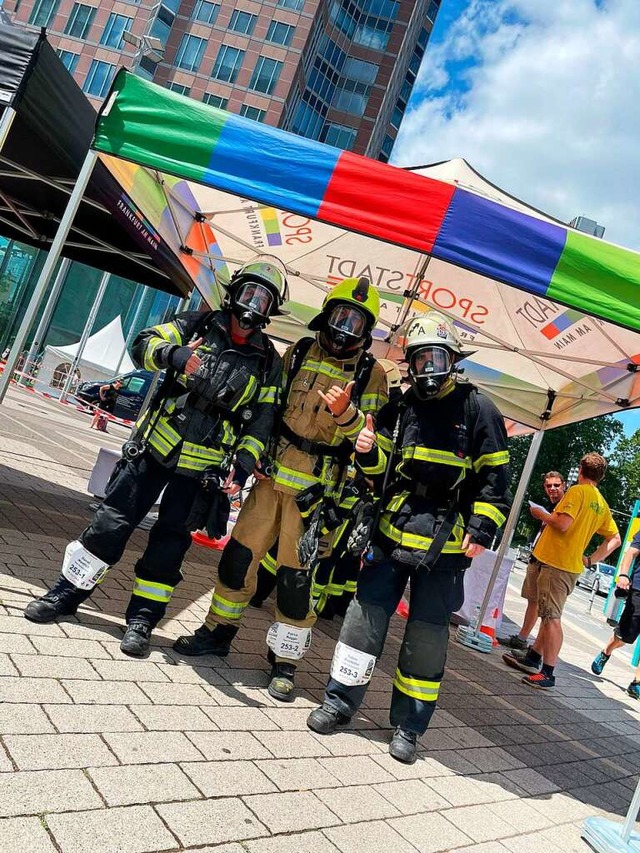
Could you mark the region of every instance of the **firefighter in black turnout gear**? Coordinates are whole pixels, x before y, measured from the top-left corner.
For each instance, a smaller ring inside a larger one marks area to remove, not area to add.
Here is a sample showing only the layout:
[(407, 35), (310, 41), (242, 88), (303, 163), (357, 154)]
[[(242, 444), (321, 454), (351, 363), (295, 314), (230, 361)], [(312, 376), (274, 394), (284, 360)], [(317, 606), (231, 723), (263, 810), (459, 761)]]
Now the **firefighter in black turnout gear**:
[(409, 322), (404, 345), (411, 386), (398, 406), (388, 405), (380, 413), (375, 434), (370, 420), (356, 441), (356, 460), (366, 476), (380, 478), (389, 467), (390, 476), (372, 542), (358, 578), (356, 597), (348, 609), (334, 655), (323, 704), (311, 713), (307, 722), (310, 729), (325, 734), (348, 722), (362, 702), (376, 662), (382, 653), (389, 622), (410, 580), (409, 614), (393, 684), (390, 720), (395, 729), (388, 751), (396, 759), (410, 764), (415, 760), (418, 736), (425, 732), (434, 711), (444, 672), (451, 614), (463, 604), (463, 575), (472, 558), (490, 546), (509, 509), (507, 438), (503, 420), (493, 403), (472, 385), (457, 381), (456, 363), (466, 356), (453, 325), (443, 316), (433, 312)]
[(74, 613), (104, 576), (108, 568), (120, 560), (130, 536), (155, 503), (164, 488), (158, 518), (150, 532), (146, 550), (136, 564), (134, 586), (126, 614), (127, 628), (120, 649), (129, 655), (142, 656), (148, 652), (151, 631), (164, 615), (174, 589), (182, 578), (180, 567), (191, 542), (190, 531), (208, 523), (209, 535), (222, 535), (226, 530), (230, 498), (239, 492), (263, 452), (272, 432), (282, 373), (282, 361), (262, 329), (289, 296), (284, 270), (275, 258), (260, 256), (237, 270), (229, 283), (224, 306), (219, 311), (181, 313), (173, 321), (142, 330), (133, 343), (133, 358), (145, 370), (168, 370), (162, 391), (138, 424), (133, 437), (123, 446), (123, 459), (94, 518), (78, 539), (67, 547), (60, 576), (50, 592), (26, 606), (25, 618), (46, 623)]

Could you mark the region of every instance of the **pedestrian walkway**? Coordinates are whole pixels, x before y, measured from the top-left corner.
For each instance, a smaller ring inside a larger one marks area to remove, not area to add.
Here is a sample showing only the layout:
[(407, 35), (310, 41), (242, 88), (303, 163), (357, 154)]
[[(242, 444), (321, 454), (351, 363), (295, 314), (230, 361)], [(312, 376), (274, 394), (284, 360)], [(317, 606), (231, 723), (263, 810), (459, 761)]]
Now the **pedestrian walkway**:
[[(339, 624), (318, 622), (312, 651), (302, 662), (295, 703), (283, 707), (266, 694), (264, 633), (272, 617), (272, 605), (249, 611), (228, 659), (182, 660), (171, 648), (172, 640), (202, 623), (215, 573), (210, 550), (193, 547), (166, 620), (154, 634), (154, 648), (147, 661), (130, 660), (118, 651), (123, 614), (144, 535), (136, 532), (125, 560), (75, 617), (53, 625), (34, 625), (21, 618), (22, 608), (57, 576), (64, 547), (90, 518), (89, 500), (70, 461), (58, 462), (53, 444), (29, 466), (15, 439), (0, 438), (0, 833), (2, 853), (117, 853), (194, 849), (224, 853), (430, 853), (452, 850), (480, 853), (553, 853), (589, 850), (580, 837), (581, 820), (590, 815), (623, 816), (637, 782), (640, 763), (640, 706), (624, 694), (632, 670), (613, 658), (602, 679), (591, 675), (588, 666), (599, 644), (568, 630), (555, 692), (533, 691), (501, 663), (500, 655), (482, 656), (451, 641), (448, 671), (431, 729), (421, 741), (421, 757), (414, 766), (402, 766), (387, 755), (391, 679), (404, 623), (395, 616), (384, 657), (376, 669), (366, 702), (352, 729), (326, 738), (313, 734), (304, 726), (308, 711), (320, 701)], [(507, 613), (519, 619), (520, 598), (507, 602)]]

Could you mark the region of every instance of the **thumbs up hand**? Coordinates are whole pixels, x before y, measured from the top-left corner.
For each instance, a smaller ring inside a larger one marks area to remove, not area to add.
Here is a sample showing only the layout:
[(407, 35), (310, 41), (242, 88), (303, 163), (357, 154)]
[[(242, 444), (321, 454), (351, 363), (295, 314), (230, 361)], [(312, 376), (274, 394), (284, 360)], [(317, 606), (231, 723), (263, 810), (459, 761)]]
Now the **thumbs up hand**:
[(185, 366), (184, 373), (187, 375), (194, 373), (200, 366), (202, 362), (198, 355), (197, 356), (196, 351), (202, 344), (205, 339), (201, 337), (195, 341), (187, 345), (188, 349), (192, 350), (193, 354), (189, 358)]
[(356, 381), (350, 381), (345, 388), (335, 385), (328, 390), (326, 394), (319, 390), (318, 393), (329, 409), (332, 415), (337, 417), (343, 414), (347, 409), (351, 399), (351, 395)]
[(355, 444), (355, 450), (359, 453), (369, 453), (376, 443), (376, 434), (375, 436), (373, 417), (369, 414), (367, 414), (365, 420), (365, 425), (359, 434)]

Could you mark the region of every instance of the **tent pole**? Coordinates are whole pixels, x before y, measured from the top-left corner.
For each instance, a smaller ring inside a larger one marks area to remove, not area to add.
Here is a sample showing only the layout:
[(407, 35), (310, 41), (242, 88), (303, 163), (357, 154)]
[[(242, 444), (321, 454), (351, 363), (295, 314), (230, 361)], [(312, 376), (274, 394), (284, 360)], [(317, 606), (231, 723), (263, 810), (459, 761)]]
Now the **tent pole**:
[(14, 120), (16, 116), (16, 111), (11, 107), (6, 107), (0, 119), (0, 151), (2, 150), (10, 131)]
[(83, 164), (52, 243), (36, 285), (30, 302), (13, 344), (2, 375), (0, 379), (0, 405), (3, 401), (14, 370), (26, 341), (31, 327), (65, 243), (98, 157), (97, 151), (89, 150)]
[(78, 347), (77, 351), (73, 359), (71, 367), (65, 381), (59, 401), (64, 402), (68, 395), (77, 369), (82, 357), (87, 341), (92, 330), (107, 287), (111, 277), (110, 273), (104, 272), (101, 278), (98, 290), (85, 324)]
[[(44, 341), (50, 323), (58, 301), (59, 296), (67, 275), (71, 262), (68, 258), (64, 258), (61, 263), (39, 324), (36, 331), (27, 356), (25, 360), (25, 365), (29, 365), (35, 358)], [(18, 384), (26, 383), (26, 370), (23, 375), (18, 379)]]
[(118, 361), (115, 370), (115, 375), (118, 375), (123, 361), (128, 349), (128, 346), (134, 334), (135, 328), (140, 316), (146, 294), (146, 286), (142, 284), (142, 289), (138, 303), (131, 323), (130, 328), (125, 340), (125, 344)]

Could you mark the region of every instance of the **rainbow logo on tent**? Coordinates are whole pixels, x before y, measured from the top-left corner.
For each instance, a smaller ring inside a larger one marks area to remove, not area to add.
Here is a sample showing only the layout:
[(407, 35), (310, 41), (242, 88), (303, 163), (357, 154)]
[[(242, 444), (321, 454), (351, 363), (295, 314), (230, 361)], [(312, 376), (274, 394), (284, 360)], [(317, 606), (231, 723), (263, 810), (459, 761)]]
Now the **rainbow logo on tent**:
[(260, 208), (260, 215), (268, 244), (270, 247), (282, 245), (282, 237), (280, 231), (276, 210), (272, 207)]
[(565, 331), (570, 327), (584, 318), (585, 315), (573, 309), (569, 309), (559, 315), (550, 323), (540, 329), (540, 331), (547, 339), (551, 340), (561, 333)]

